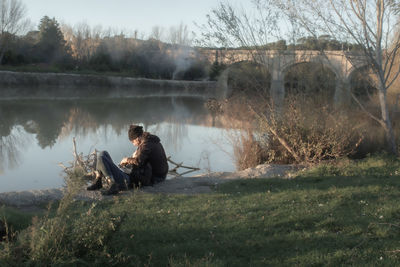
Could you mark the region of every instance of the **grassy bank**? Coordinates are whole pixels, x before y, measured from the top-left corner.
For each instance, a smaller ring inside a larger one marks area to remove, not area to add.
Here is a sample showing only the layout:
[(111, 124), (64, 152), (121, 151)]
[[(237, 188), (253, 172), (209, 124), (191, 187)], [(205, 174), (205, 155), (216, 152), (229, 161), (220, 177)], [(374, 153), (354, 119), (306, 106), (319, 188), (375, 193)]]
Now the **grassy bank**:
[(97, 71), (90, 69), (67, 69), (49, 65), (23, 65), (19, 66), (0, 66), (0, 71), (26, 72), (41, 73), (62, 73), (73, 74), (86, 75), (109, 76), (125, 77), (138, 78), (142, 78), (138, 74), (132, 71)]
[(300, 177), (291, 180), (273, 179), (242, 180), (220, 185), (214, 193), (194, 196), (150, 194), (136, 193), (128, 197), (115, 197), (111, 200), (100, 203), (71, 202), (67, 199), (63, 200), (57, 210), (52, 210), (48, 215), (33, 219), (30, 227), (23, 231), (10, 243), (3, 242), (0, 257), (0, 265), (10, 264), (16, 266), (75, 265), (79, 266), (107, 264), (126, 266), (253, 266), (264, 265), (279, 266), (354, 265), (359, 266), (383, 265), (396, 266), (400, 257), (400, 204), (400, 161), (384, 156), (380, 156), (357, 162), (342, 161), (320, 166), (302, 173)]

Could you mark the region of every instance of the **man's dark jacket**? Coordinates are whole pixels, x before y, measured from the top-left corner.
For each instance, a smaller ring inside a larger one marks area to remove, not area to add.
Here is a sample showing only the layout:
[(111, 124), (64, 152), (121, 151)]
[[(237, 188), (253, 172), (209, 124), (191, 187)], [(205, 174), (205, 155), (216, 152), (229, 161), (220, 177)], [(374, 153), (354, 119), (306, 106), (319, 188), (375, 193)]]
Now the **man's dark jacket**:
[(166, 155), (163, 147), (158, 137), (147, 132), (144, 132), (141, 138), (141, 142), (138, 147), (136, 152), (136, 156), (129, 161), (130, 164), (133, 164), (134, 168), (132, 172), (131, 177), (135, 175), (134, 180), (138, 178), (143, 185), (147, 185), (159, 182), (165, 179), (168, 172), (168, 165)]

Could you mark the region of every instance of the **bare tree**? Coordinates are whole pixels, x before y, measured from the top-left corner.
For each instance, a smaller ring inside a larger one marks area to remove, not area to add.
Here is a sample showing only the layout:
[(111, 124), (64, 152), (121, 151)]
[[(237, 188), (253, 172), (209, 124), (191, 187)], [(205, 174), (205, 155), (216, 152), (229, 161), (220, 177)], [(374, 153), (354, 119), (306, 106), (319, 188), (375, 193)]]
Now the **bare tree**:
[(164, 28), (159, 26), (154, 26), (153, 28), (152, 26), (152, 31), (150, 35), (150, 38), (152, 38), (159, 41), (163, 41), (162, 40), (164, 36)]
[(0, 65), (2, 61), (5, 53), (9, 48), (10, 43), (16, 34), (20, 32), (27, 26), (29, 22), (24, 19), (26, 15), (26, 8), (24, 4), (19, 0), (0, 0)]
[(61, 28), (65, 39), (67, 43), (71, 48), (72, 52), (72, 56), (76, 59), (81, 62), (87, 62), (93, 55), (100, 44), (103, 37), (106, 33), (103, 33), (101, 25), (96, 26), (92, 27), (85, 22), (81, 22), (72, 27), (64, 23)]
[(180, 45), (189, 46), (192, 44), (193, 39), (193, 35), (189, 30), (187, 26), (182, 23), (176, 27), (174, 26), (170, 28), (169, 32), (168, 41), (172, 44)]
[(375, 77), (379, 100), (380, 108), (380, 116), (376, 116), (367, 110), (359, 100), (352, 94), (353, 98), (358, 104), (369, 116), (380, 124), (384, 130), (389, 149), (394, 154), (398, 154), (395, 137), (393, 130), (388, 106), (387, 93), (389, 89), (400, 74), (400, 66), (395, 64), (395, 60), (399, 53), (400, 45), (400, 35), (395, 31), (399, 22), (399, 15), (398, 11), (400, 3), (395, 0), (327, 0), (281, 0), (281, 7), (291, 18), (295, 18), (297, 23), (308, 33), (314, 36), (321, 34), (328, 34), (337, 40), (345, 41), (355, 43), (362, 47), (362, 53), (372, 70)]
[(97, 33), (86, 23), (82, 22), (82, 23), (77, 24), (74, 28), (76, 55), (78, 60), (87, 62), (95, 52), (100, 43), (99, 40), (100, 35), (99, 37), (98, 31)]
[(254, 0), (254, 8), (252, 11), (237, 7), (227, 2), (223, 3), (221, 2), (218, 7), (213, 9), (209, 15), (207, 15), (208, 21), (207, 25), (201, 25), (203, 41), (206, 41), (209, 46), (219, 45), (225, 47), (250, 47), (256, 49), (274, 40), (278, 39), (279, 31), (277, 24), (279, 17), (278, 10), (273, 6), (274, 0), (264, 0), (266, 1)]

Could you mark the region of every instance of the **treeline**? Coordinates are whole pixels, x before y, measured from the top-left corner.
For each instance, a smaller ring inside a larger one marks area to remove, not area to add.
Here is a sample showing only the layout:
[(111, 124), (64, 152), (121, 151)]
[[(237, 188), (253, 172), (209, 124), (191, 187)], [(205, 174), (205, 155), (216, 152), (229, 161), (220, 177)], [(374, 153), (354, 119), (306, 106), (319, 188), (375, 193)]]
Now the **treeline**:
[[(114, 35), (110, 30), (104, 31), (99, 27), (92, 28), (88, 25), (83, 23), (75, 27), (64, 25), (60, 26), (56, 19), (45, 16), (41, 20), (37, 30), (31, 31), (22, 36), (7, 34), (8, 45), (3, 54), (1, 65), (19, 66), (28, 65), (34, 68), (56, 68), (62, 71), (83, 71), (106, 72), (117, 72), (132, 76), (161, 79), (182, 79), (189, 80), (204, 79), (208, 76), (207, 69), (207, 62), (201, 61), (192, 48), (183, 44), (168, 44), (155, 39), (141, 40), (135, 37), (128, 37), (122, 32)], [(2, 40), (5, 37), (3, 33)]]
[(342, 42), (335, 39), (328, 35), (323, 35), (316, 37), (313, 36), (298, 38), (295, 43), (289, 43), (285, 40), (279, 40), (275, 42), (271, 42), (264, 45), (254, 46), (241, 46), (233, 48), (221, 48), (221, 49), (244, 50), (248, 49), (253, 50), (277, 50), (281, 51), (292, 50), (307, 50), (330, 51), (359, 51), (363, 49), (363, 47), (357, 44), (350, 43), (346, 42)]
[(294, 44), (287, 44), (286, 40), (281, 40), (264, 45), (262, 48), (266, 49), (275, 50), (308, 50), (331, 51), (359, 51), (363, 48), (359, 45), (346, 42), (341, 42), (335, 39), (328, 35), (322, 35), (318, 37), (311, 36), (299, 38)]

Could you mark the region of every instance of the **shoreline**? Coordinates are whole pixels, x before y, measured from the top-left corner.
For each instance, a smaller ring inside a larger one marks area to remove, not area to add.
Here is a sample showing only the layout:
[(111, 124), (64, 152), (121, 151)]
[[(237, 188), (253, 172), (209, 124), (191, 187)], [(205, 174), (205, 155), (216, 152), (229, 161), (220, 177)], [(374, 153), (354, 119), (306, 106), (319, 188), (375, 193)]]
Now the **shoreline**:
[(142, 78), (133, 78), (129, 77), (85, 74), (53, 73), (19, 72), (9, 71), (0, 71), (0, 99), (63, 99), (86, 98), (102, 98), (106, 97), (113, 98), (140, 97), (169, 96), (195, 96), (207, 98), (218, 96), (217, 82), (213, 81), (194, 81), (172, 80), (161, 80)]
[[(123, 191), (118, 194), (120, 196), (137, 193), (183, 194), (187, 195), (211, 193), (215, 187), (222, 183), (238, 179), (282, 178), (291, 178), (292, 173), (304, 168), (301, 166), (289, 165), (263, 164), (256, 167), (236, 172), (215, 172), (207, 173), (192, 177), (180, 177), (169, 179), (153, 186), (144, 187), (138, 190), (133, 190)], [(6, 192), (0, 193), (0, 205), (12, 206), (19, 208), (25, 208), (41, 206), (50, 202), (59, 200), (64, 196), (65, 188), (52, 188), (54, 189), (31, 190)], [(102, 196), (99, 191), (86, 191), (84, 187), (77, 193), (76, 200), (97, 201), (110, 198), (113, 196)]]

